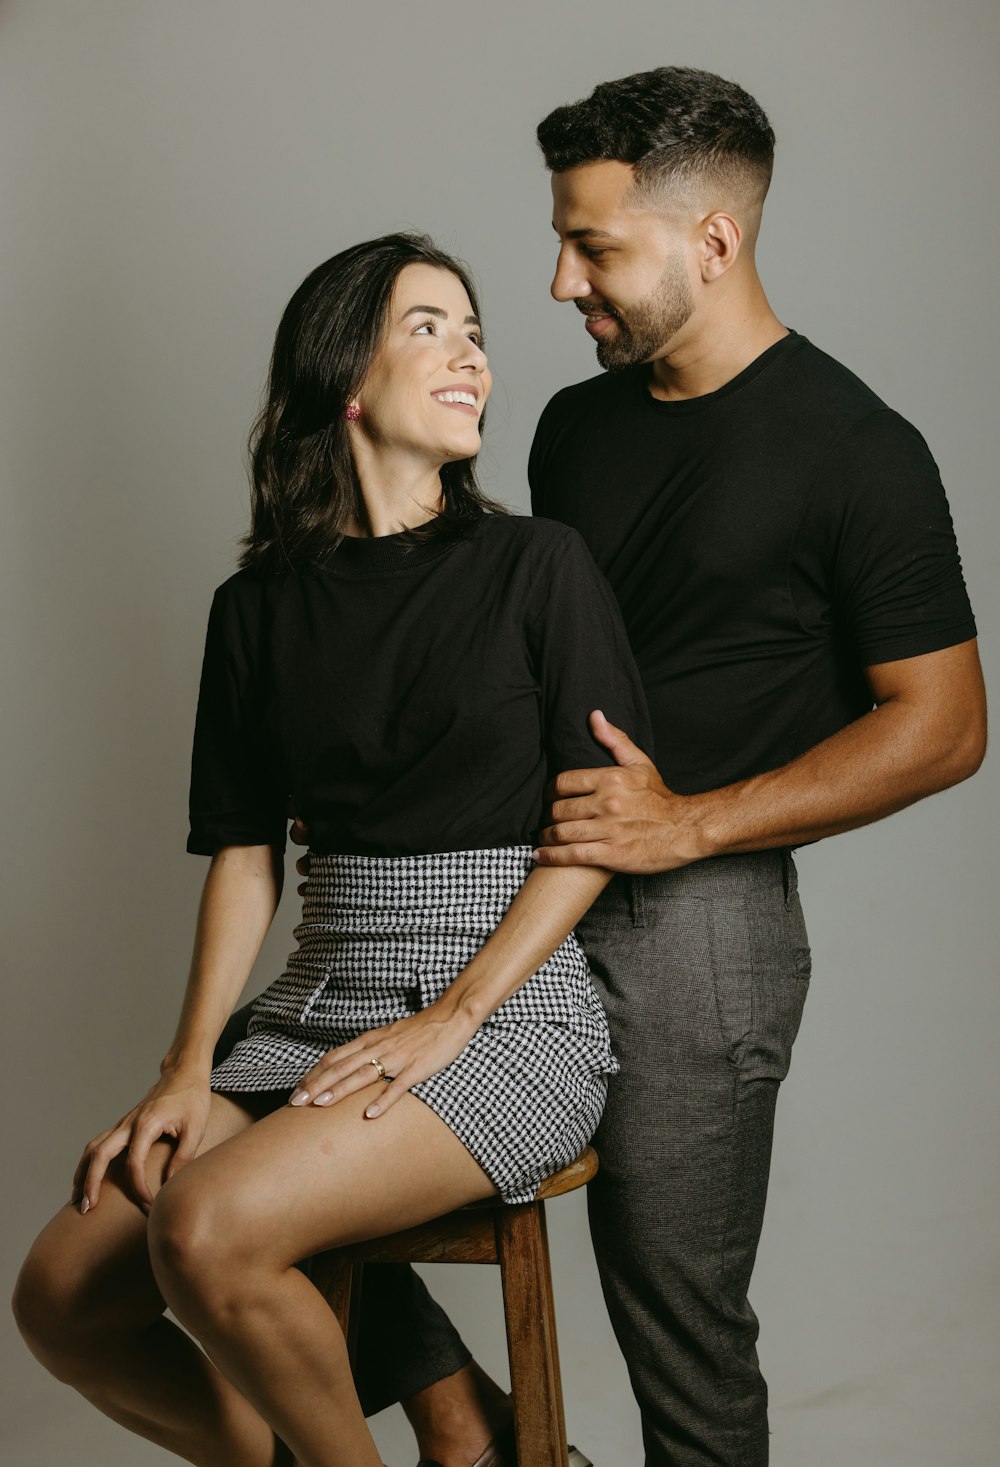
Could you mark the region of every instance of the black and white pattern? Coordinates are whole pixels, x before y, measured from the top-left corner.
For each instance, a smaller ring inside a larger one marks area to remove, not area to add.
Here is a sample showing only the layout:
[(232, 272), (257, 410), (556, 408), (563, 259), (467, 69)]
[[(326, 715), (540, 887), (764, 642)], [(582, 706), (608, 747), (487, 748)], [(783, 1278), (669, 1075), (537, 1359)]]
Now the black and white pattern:
[[(246, 1037), (212, 1073), (212, 1089), (219, 1091), (290, 1090), (327, 1050), (425, 1007), (441, 995), (498, 924), (532, 867), (530, 846), (517, 846), (414, 856), (312, 855), (296, 949), (284, 973), (257, 999)], [(572, 933), (547, 962), (483, 1024), (461, 1055), (445, 1069), (412, 1089), (458, 1136), (510, 1204), (531, 1200), (540, 1181), (573, 1160), (593, 1134), (605, 1103), (608, 1075), (617, 1072), (604, 1011), (593, 987), (584, 953)]]

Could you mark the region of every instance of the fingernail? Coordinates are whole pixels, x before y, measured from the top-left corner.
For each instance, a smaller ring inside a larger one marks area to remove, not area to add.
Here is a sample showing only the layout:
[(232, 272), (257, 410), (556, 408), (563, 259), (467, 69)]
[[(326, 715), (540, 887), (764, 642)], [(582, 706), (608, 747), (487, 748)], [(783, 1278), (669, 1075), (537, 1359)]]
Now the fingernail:
[(331, 1092), (324, 1092), (316, 1098), (314, 1104), (319, 1105), (328, 1105), (333, 1099)]
[(532, 859), (537, 862), (541, 851), (537, 848), (532, 851)]
[(307, 1091), (300, 1088), (293, 1093), (290, 1099), (290, 1104), (298, 1106), (308, 1103), (309, 1099), (309, 1095)]
[(374, 1118), (380, 1115), (381, 1111), (379, 1106), (376, 1104), (371, 1104), (366, 1110), (364, 1115), (368, 1118)]
[(90, 1209), (90, 1202), (88, 1197), (84, 1197), (80, 1205), (80, 1210), (81, 1214), (86, 1214)]

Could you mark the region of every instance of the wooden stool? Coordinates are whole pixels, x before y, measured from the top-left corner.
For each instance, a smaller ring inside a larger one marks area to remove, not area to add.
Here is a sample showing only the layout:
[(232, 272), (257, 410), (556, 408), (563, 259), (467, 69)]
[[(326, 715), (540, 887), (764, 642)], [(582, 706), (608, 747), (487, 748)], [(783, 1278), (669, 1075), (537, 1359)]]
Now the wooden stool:
[(326, 1298), (345, 1331), (352, 1366), (355, 1362), (364, 1263), (498, 1263), (501, 1273), (513, 1401), (514, 1423), (519, 1467), (567, 1467), (568, 1459), (544, 1207), (545, 1200), (586, 1185), (598, 1171), (597, 1155), (589, 1146), (575, 1162), (542, 1182), (530, 1203), (509, 1206), (498, 1199), (487, 1199), (406, 1231), (322, 1254), (312, 1260), (311, 1277)]

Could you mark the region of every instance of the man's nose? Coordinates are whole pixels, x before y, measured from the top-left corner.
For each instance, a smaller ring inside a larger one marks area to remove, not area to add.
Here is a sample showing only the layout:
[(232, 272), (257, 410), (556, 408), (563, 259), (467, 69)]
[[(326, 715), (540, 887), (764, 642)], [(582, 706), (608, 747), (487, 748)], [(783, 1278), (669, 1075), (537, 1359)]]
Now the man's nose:
[(590, 285), (574, 254), (564, 249), (560, 251), (555, 273), (549, 291), (556, 301), (568, 301), (585, 297), (592, 293)]

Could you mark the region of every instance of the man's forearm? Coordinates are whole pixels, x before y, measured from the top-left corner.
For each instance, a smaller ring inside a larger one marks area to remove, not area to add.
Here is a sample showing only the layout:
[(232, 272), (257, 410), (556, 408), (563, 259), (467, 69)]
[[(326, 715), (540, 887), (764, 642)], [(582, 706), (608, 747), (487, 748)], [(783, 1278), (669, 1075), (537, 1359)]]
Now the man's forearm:
[(715, 855), (802, 844), (873, 822), (976, 772), (986, 746), (986, 700), (975, 641), (970, 641), (942, 651), (865, 669), (876, 708), (780, 769), (701, 794), (681, 796), (667, 786), (646, 754), (595, 710), (590, 717), (591, 734), (615, 757), (615, 768), (565, 771), (553, 781), (552, 823), (543, 830), (537, 860), (548, 866), (595, 865), (618, 871), (644, 873), (670, 870)]
[(982, 758), (982, 742), (974, 725), (951, 741), (929, 739), (922, 723), (908, 706), (891, 699), (784, 767), (689, 799), (686, 818), (681, 814), (678, 824), (687, 827), (692, 845), (704, 856), (803, 844), (874, 822), (918, 800), (957, 783), (974, 773)]

